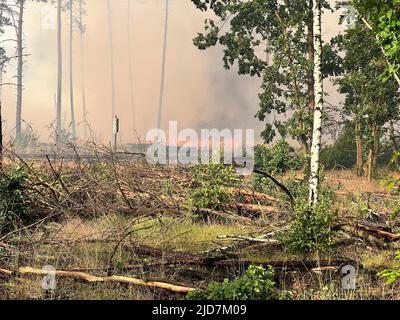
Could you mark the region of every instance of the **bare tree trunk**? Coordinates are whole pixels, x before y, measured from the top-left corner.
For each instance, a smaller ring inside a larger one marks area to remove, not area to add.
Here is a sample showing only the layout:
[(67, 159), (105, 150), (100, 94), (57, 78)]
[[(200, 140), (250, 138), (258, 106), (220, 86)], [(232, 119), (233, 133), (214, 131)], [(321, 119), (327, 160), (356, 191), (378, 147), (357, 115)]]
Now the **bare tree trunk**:
[(134, 100), (133, 78), (133, 71), (132, 58), (131, 37), (132, 37), (131, 32), (131, 0), (128, 0), (128, 48), (129, 70), (130, 92), (130, 101), (132, 113), (132, 118), (133, 132), (134, 136), (137, 136), (136, 120), (136, 116)]
[[(310, 17), (309, 21), (307, 25), (307, 44), (308, 50), (307, 57), (311, 65), (314, 61), (315, 50), (314, 45), (314, 41), (313, 18), (313, 0), (309, 0), (309, 9)], [(308, 107), (309, 105), (309, 110), (310, 118), (312, 118), (314, 113), (315, 107), (315, 100), (314, 87), (315, 83), (312, 71), (308, 79), (308, 89), (309, 102)], [(309, 138), (312, 139), (312, 135), (313, 131), (310, 127), (310, 134)], [(306, 153), (309, 154), (310, 150)]]
[[(2, 106), (2, 102), (0, 98), (0, 170), (2, 169), (3, 165), (3, 129)], [(3, 72), (3, 70), (0, 71)]]
[(379, 126), (375, 124), (374, 123), (371, 127), (371, 140), (369, 149), (368, 162), (368, 171), (367, 178), (368, 176), (368, 181), (371, 182), (373, 174), (374, 174), (376, 166), (377, 161), (377, 157), (379, 150)]
[(113, 121), (116, 114), (115, 97), (115, 70), (114, 63), (113, 42), (112, 21), (112, 15), (111, 0), (108, 0), (108, 18), (109, 38), (110, 59), (111, 75), (111, 80), (112, 106), (112, 110), (111, 121)]
[(24, 8), (25, 0), (19, 0), (19, 12), (17, 32), (17, 53), (18, 57), (17, 78), (17, 94), (16, 117), (16, 139), (19, 139), (21, 136), (22, 128), (21, 124), (22, 118), (22, 110), (23, 76), (23, 30)]
[(74, 99), (73, 77), (73, 0), (69, 0), (70, 9), (70, 22), (69, 39), (70, 45), (69, 49), (70, 79), (70, 106), (71, 118), (72, 136), (73, 140), (76, 140), (76, 124), (75, 120)]
[(313, 14), (314, 46), (315, 50), (314, 61), (314, 75), (315, 87), (314, 85), (315, 103), (314, 118), (312, 139), (310, 169), (311, 169), (310, 176), (310, 194), (309, 199), (310, 205), (314, 205), (318, 202), (319, 184), (319, 169), (320, 153), (322, 130), (322, 114), (324, 105), (323, 94), (322, 61), (321, 63), (322, 49), (322, 34), (321, 29), (322, 19), (321, 0), (315, 0), (313, 4)]
[(167, 50), (168, 31), (169, 9), (169, 0), (166, 0), (165, 13), (164, 33), (163, 52), (162, 62), (161, 73), (160, 94), (159, 99), (159, 107), (157, 123), (157, 128), (161, 128), (163, 106), (164, 89), (165, 79), (166, 58)]
[(389, 122), (390, 127), (389, 129), (389, 133), (393, 148), (394, 153), (395, 152), (399, 151), (398, 143), (397, 143), (395, 131), (394, 124), (394, 122), (392, 121)]
[(363, 144), (361, 134), (361, 129), (360, 124), (356, 119), (355, 128), (355, 133), (356, 153), (356, 169), (358, 177), (363, 175), (363, 169), (364, 165), (363, 160)]
[(83, 113), (84, 135), (84, 140), (86, 141), (88, 137), (88, 133), (87, 112), (86, 101), (85, 80), (85, 64), (84, 45), (83, 32), (84, 34), (83, 25), (83, 7), (82, 0), (79, 0), (79, 10), (80, 29), (81, 27), (80, 34), (80, 43), (81, 65), (81, 83), (82, 105)]
[(58, 0), (57, 7), (57, 57), (58, 63), (57, 86), (57, 99), (56, 103), (57, 107), (56, 114), (56, 136), (57, 142), (59, 142), (62, 126), (61, 122), (62, 102), (62, 0)]

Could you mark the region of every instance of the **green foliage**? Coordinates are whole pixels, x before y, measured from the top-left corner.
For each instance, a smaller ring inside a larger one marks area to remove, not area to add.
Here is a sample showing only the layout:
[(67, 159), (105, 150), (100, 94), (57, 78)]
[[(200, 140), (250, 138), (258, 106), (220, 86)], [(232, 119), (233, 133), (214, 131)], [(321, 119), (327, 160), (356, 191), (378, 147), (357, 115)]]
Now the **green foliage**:
[(255, 149), (255, 166), (260, 169), (273, 174), (282, 174), (288, 171), (293, 170), (297, 170), (301, 168), (305, 163), (305, 159), (297, 154), (295, 150), (288, 142), (284, 140), (279, 140), (274, 146), (270, 148), (265, 145), (257, 145)]
[(93, 163), (92, 163), (89, 168), (89, 173), (93, 178), (94, 180), (102, 182), (106, 182), (110, 181), (114, 178), (113, 175), (111, 168), (105, 163), (98, 161)]
[[(270, 148), (264, 145), (258, 145), (255, 149), (255, 166), (260, 169), (273, 175), (278, 177), (288, 172), (300, 169), (305, 163), (305, 157), (300, 156), (285, 140), (279, 140), (274, 146)], [(261, 175), (256, 174), (254, 177), (253, 185), (256, 190), (262, 192), (272, 192), (276, 191), (276, 185), (267, 178)]]
[[(275, 113), (280, 116), (272, 122), (266, 124), (262, 136), (267, 143), (271, 142), (278, 133), (282, 136), (287, 135), (300, 142), (304, 148), (309, 148), (311, 136), (313, 99), (314, 95), (312, 83), (313, 79), (313, 59), (309, 53), (313, 51), (312, 30), (313, 16), (310, 1), (304, 0), (278, 1), (249, 0), (191, 0), (200, 11), (210, 10), (215, 19), (206, 19), (204, 32), (198, 34), (193, 43), (202, 50), (218, 45), (223, 47), (223, 62), (226, 69), (238, 66), (238, 74), (244, 75), (257, 76), (261, 78), (261, 88), (259, 96), (260, 106), (257, 116), (261, 122)], [(333, 73), (332, 55), (325, 44), (324, 49), (324, 72)], [(330, 8), (328, 1), (320, 1), (324, 10)], [(273, 59), (265, 59), (266, 55), (273, 56)]]
[(285, 243), (291, 251), (301, 253), (307, 253), (319, 251), (328, 251), (332, 249), (332, 238), (335, 233), (332, 229), (336, 215), (330, 207), (330, 202), (327, 197), (323, 196), (322, 195), (315, 207), (310, 207), (306, 201), (300, 201), (296, 204), (295, 211), (295, 218), (289, 230), (279, 235), (280, 240)]
[[(378, 44), (382, 47), (389, 62), (387, 73), (388, 75), (399, 74), (400, 70), (400, 43), (399, 39), (400, 31), (400, 0), (393, 0), (389, 1), (385, 0), (353, 0), (353, 2), (358, 11), (361, 15), (369, 24), (372, 29), (372, 33), (376, 36)], [(388, 80), (388, 76), (385, 76), (385, 80)]]
[(228, 202), (231, 198), (231, 193), (225, 187), (235, 185), (239, 180), (236, 175), (235, 170), (231, 167), (226, 167), (220, 164), (201, 164), (194, 167), (192, 175), (195, 182), (195, 187), (190, 196), (189, 205), (198, 208), (215, 208), (224, 203)]
[(326, 147), (321, 151), (321, 162), (325, 168), (333, 168), (337, 166), (348, 168), (352, 168), (356, 163), (356, 151), (355, 140), (354, 127), (351, 123), (347, 123), (338, 137), (333, 144)]
[(9, 173), (2, 173), (0, 180), (0, 234), (10, 231), (17, 223), (22, 222), (27, 218), (28, 210), (28, 206), (26, 197), (24, 193), (24, 184), (28, 177), (26, 173), (23, 169), (19, 167), (10, 171)]
[(278, 295), (277, 294), (276, 284), (274, 280), (274, 272), (272, 267), (266, 270), (264, 267), (260, 266), (251, 265), (244, 275), (232, 281), (226, 280), (222, 283), (211, 283), (206, 290), (196, 290), (189, 293), (186, 298), (190, 300), (266, 300), (277, 299)]
[[(383, 185), (390, 191), (400, 193), (400, 179), (394, 179), (390, 178), (392, 179), (386, 179), (383, 181)], [(400, 152), (395, 152), (392, 157), (390, 161), (390, 164), (397, 165), (398, 167), (398, 161), (400, 157)]]
[(340, 93), (345, 94), (345, 101), (343, 107), (343, 116), (351, 118), (360, 125), (361, 133), (368, 144), (374, 143), (371, 140), (371, 128), (374, 124), (382, 128), (388, 121), (399, 118), (399, 113), (398, 106), (400, 99), (398, 91), (398, 84), (392, 79), (383, 84), (380, 80), (379, 75), (383, 73), (387, 66), (387, 62), (375, 40), (374, 36), (369, 33), (368, 29), (364, 26), (362, 22), (357, 21), (355, 26), (332, 40), (332, 46), (334, 46), (339, 54), (343, 55), (340, 66), (342, 73), (334, 82), (339, 86)]
[[(385, 278), (386, 278), (388, 284), (390, 284), (400, 279), (400, 269), (388, 269), (378, 273), (379, 276)], [(398, 252), (396, 258), (399, 259), (400, 259), (400, 252)]]

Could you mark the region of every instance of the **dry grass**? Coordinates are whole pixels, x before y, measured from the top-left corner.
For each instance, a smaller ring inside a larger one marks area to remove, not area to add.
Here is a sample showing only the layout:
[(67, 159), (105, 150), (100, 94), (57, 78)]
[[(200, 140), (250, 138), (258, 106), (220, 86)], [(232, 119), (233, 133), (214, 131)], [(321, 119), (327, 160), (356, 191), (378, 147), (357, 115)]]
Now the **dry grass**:
[[(207, 282), (237, 275), (244, 270), (233, 269), (221, 274), (195, 266), (160, 266), (156, 268), (144, 267), (155, 260), (151, 257), (145, 258), (137, 255), (128, 244), (144, 245), (168, 251), (196, 253), (229, 244), (235, 241), (218, 239), (220, 235), (232, 234), (253, 236), (273, 230), (273, 226), (285, 224), (292, 216), (280, 208), (277, 213), (266, 214), (263, 221), (264, 227), (236, 222), (197, 219), (186, 205), (192, 183), (187, 167), (150, 166), (128, 160), (116, 162), (110, 161), (76, 162), (63, 163), (59, 160), (53, 163), (52, 170), (47, 163), (19, 163), (29, 171), (28, 184), (37, 186), (27, 191), (30, 203), (35, 206), (32, 211), (39, 217), (29, 228), (22, 228), (0, 240), (16, 246), (16, 250), (9, 251), (0, 249), (0, 267), (14, 269), (18, 266), (29, 266), (39, 268), (50, 264), (59, 270), (83, 270), (98, 275), (106, 275), (109, 268), (113, 274), (146, 279), (162, 279), (173, 282), (183, 282), (202, 287)], [(175, 299), (181, 297), (164, 291), (117, 284), (87, 284), (68, 279), (60, 279), (55, 291), (46, 291), (41, 288), (42, 277), (0, 278), (0, 297), (6, 299)], [(279, 288), (290, 291), (291, 299), (397, 299), (396, 285), (388, 287), (376, 275), (360, 270), (358, 288), (355, 292), (339, 290), (341, 273), (330, 273), (296, 272), (279, 274)], [(369, 183), (366, 179), (358, 177), (351, 171), (334, 170), (326, 173), (326, 184), (342, 193), (335, 204), (341, 211), (347, 210), (356, 214), (363, 214), (365, 207), (388, 216), (400, 204), (377, 182)], [(374, 251), (356, 245), (337, 248), (337, 252), (321, 258), (335, 258), (354, 259), (363, 264), (366, 269), (375, 270), (398, 266), (394, 259), (394, 249)], [(277, 260), (315, 259), (315, 256), (299, 256), (291, 254), (279, 247), (273, 249), (255, 245), (235, 253), (240, 258), (263, 262)], [(191, 276), (191, 272), (206, 274), (205, 278), (197, 280)]]

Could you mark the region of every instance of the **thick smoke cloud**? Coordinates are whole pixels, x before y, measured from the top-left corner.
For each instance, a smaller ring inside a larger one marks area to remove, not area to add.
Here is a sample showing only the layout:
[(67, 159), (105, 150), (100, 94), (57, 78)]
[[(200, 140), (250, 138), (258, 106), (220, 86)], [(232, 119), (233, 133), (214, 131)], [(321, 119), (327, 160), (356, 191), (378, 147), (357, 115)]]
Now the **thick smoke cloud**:
[[(254, 118), (258, 106), (259, 79), (237, 76), (236, 70), (224, 71), (222, 64), (222, 55), (221, 48), (216, 48), (206, 51), (200, 51), (193, 46), (192, 39), (203, 28), (204, 14), (194, 8), (191, 1), (172, 0), (170, 4), (170, 15), (163, 123), (163, 127), (167, 128), (168, 120), (177, 120), (180, 128), (254, 128), (258, 136), (264, 125)], [(127, 8), (128, 0), (112, 0), (113, 16), (114, 50), (116, 69), (116, 97), (117, 112), (121, 119), (121, 142), (133, 142), (137, 138), (133, 135), (132, 114), (130, 108), (128, 55), (127, 44), (127, 27), (131, 28), (133, 48), (134, 94), (135, 99), (137, 131), (143, 140), (148, 129), (156, 127), (161, 64), (164, 8), (164, 0), (133, 0), (132, 24), (127, 26)], [(54, 121), (55, 115), (56, 67), (56, 46), (55, 11), (54, 5), (37, 3), (32, 1), (27, 4), (25, 26), (25, 42), (26, 52), (24, 100), (23, 105), (23, 119), (33, 127), (43, 141), (47, 140), (50, 135), (49, 125)], [(86, 78), (88, 118), (91, 127), (101, 141), (106, 143), (110, 140), (111, 124), (111, 89), (107, 21), (107, 0), (86, 0), (87, 4), (85, 20), (87, 31), (85, 35)], [(65, 12), (63, 33), (64, 67), (63, 104), (63, 123), (66, 127), (70, 123), (68, 76), (68, 16)], [(80, 89), (80, 70), (79, 35), (77, 30), (74, 35), (76, 117), (79, 125), (83, 119)], [(15, 87), (6, 87), (3, 91), (3, 105), (7, 130), (11, 131), (15, 124)], [(15, 63), (9, 66), (4, 81), (14, 81)], [(83, 138), (83, 129), (81, 123), (78, 127), (78, 136)], [(9, 30), (4, 37), (13, 37), (13, 30)], [(13, 45), (9, 46), (8, 51), (13, 52)]]

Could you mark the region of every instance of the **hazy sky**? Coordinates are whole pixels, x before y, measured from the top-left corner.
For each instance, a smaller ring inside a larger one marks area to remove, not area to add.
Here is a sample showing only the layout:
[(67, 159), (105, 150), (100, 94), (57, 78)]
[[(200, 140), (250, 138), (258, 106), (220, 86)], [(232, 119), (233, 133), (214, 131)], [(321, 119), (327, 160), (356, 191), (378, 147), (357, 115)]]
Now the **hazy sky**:
[[(168, 120), (177, 120), (180, 128), (255, 128), (257, 137), (264, 126), (254, 116), (258, 108), (259, 79), (239, 76), (235, 70), (225, 71), (222, 64), (222, 55), (221, 48), (215, 48), (205, 51), (200, 51), (193, 46), (192, 39), (203, 28), (204, 14), (196, 9), (190, 0), (170, 0), (170, 14), (163, 122), (163, 127), (167, 126)], [(133, 0), (131, 26), (127, 24), (127, 0), (112, 0), (114, 44), (114, 52), (116, 67), (116, 97), (117, 112), (121, 119), (121, 138), (123, 142), (133, 141), (132, 112), (130, 108), (128, 61), (127, 48), (127, 27), (132, 29), (134, 85), (133, 85), (136, 113), (136, 121), (139, 134), (143, 138), (148, 130), (156, 126), (158, 105), (165, 0)], [(25, 18), (25, 53), (30, 55), (25, 58), (24, 83), (23, 119), (30, 124), (43, 140), (47, 139), (50, 133), (48, 127), (55, 119), (55, 100), (57, 69), (56, 52), (55, 10), (54, 5), (36, 3), (28, 0)], [(93, 130), (99, 135), (103, 142), (109, 141), (111, 128), (111, 89), (107, 19), (107, 0), (86, 0), (87, 4), (85, 20), (87, 28), (84, 46), (86, 61), (85, 73), (86, 77), (88, 119)], [(63, 126), (68, 126), (70, 121), (69, 106), (68, 40), (68, 17), (65, 12), (63, 35), (64, 51)], [(77, 30), (74, 34), (75, 103), (77, 120), (80, 124), (83, 118), (81, 96), (79, 34)], [(6, 130), (12, 130), (15, 125), (15, 87), (3, 87), (3, 106)], [(329, 16), (329, 23), (325, 27), (324, 33), (326, 38), (337, 32), (337, 16)], [(15, 61), (7, 69), (4, 81), (15, 81)], [(83, 137), (83, 131), (81, 123), (78, 128), (78, 136)], [(10, 29), (4, 37), (14, 37), (13, 33)], [(9, 47), (10, 52), (14, 51), (14, 47)]]

